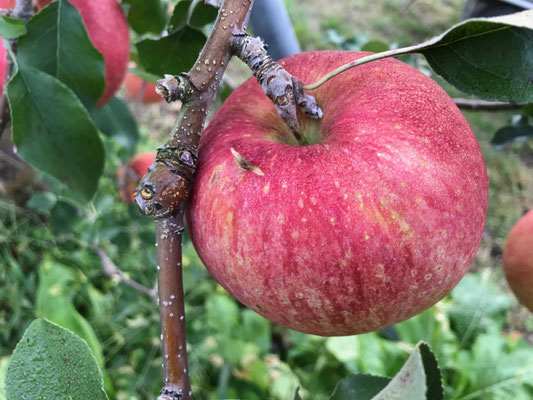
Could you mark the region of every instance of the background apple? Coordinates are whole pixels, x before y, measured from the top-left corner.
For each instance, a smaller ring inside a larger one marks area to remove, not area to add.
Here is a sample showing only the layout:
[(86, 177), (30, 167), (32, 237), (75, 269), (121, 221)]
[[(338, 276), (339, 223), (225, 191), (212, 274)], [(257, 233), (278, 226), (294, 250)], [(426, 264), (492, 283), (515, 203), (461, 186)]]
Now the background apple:
[[(357, 67), (339, 76), (312, 92), (325, 114), (321, 121), (305, 119), (303, 129), (312, 146), (297, 146), (267, 97), (253, 77), (235, 90), (215, 115), (202, 137), (199, 162), (187, 215), (191, 238), (203, 262), (221, 285), (244, 304), (272, 321), (299, 331), (321, 335), (346, 335), (373, 331), (406, 319), (428, 308), (446, 295), (462, 278), (472, 261), (481, 239), (487, 207), (488, 183), (484, 161), (475, 137), (463, 116), (445, 92), (434, 82), (416, 69), (396, 60), (388, 59)], [(306, 82), (311, 82), (337, 67), (368, 53), (330, 52), (311, 52), (290, 57), (280, 62), (289, 72)], [(245, 158), (248, 164), (244, 170), (236, 161), (231, 148)]]
[(506, 241), (503, 252), (503, 265), (506, 278), (512, 290), (521, 304), (533, 312), (533, 210), (530, 211), (517, 222), (511, 230)]
[[(125, 76), (129, 59), (130, 51), (129, 25), (120, 5), (116, 0), (69, 0), (69, 2), (77, 8), (81, 15), (90, 38), (97, 50), (101, 52), (105, 60), (106, 76), (106, 88), (99, 101), (99, 107), (108, 102), (119, 88)], [(37, 3), (40, 9), (52, 2), (52, 0), (38, 0)]]
[(15, 6), (16, 0), (0, 0), (0, 9), (11, 9)]
[(124, 83), (125, 83), (127, 93), (129, 98), (134, 101), (138, 100), (139, 93), (144, 82), (144, 92), (141, 100), (144, 103), (152, 103), (159, 102), (164, 99), (156, 92), (154, 84), (150, 82), (144, 81), (138, 76), (132, 73), (127, 73)]
[(134, 202), (133, 192), (135, 191), (141, 177), (145, 175), (151, 164), (155, 161), (156, 155), (155, 153), (141, 153), (134, 156), (127, 164), (120, 168), (117, 175), (117, 179), (119, 184), (120, 196), (123, 201), (130, 203)]

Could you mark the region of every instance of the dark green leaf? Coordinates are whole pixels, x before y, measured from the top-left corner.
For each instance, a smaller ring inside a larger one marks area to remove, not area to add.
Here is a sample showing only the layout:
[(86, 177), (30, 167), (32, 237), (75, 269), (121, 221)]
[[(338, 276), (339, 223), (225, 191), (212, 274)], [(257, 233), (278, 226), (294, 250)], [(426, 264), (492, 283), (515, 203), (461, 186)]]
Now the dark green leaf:
[(295, 400), (302, 400), (302, 399), (299, 394), (299, 388), (297, 388), (295, 392), (294, 399)]
[(207, 24), (214, 22), (218, 14), (218, 9), (214, 7), (203, 2), (199, 2), (196, 6), (193, 11), (189, 21), (189, 24), (194, 27), (200, 28)]
[(169, 32), (173, 32), (181, 29), (185, 27), (188, 22), (189, 16), (189, 9), (192, 3), (192, 0), (182, 0), (174, 7), (173, 14), (170, 20), (169, 27)]
[(151, 33), (158, 34), (162, 32), (166, 25), (167, 20), (166, 3), (160, 0), (123, 0), (124, 3), (129, 5), (128, 18), (130, 25), (136, 32), (140, 34)]
[(84, 341), (71, 332), (57, 325), (43, 319), (38, 319), (31, 324), (16, 347), (10, 362), (6, 379), (6, 386), (7, 400), (31, 400), (40, 399), (103, 400), (108, 399), (103, 389), (103, 380), (102, 375), (90, 350)]
[(28, 33), (18, 41), (17, 56), (19, 65), (27, 65), (45, 72), (55, 77), (72, 89), (88, 109), (94, 108), (105, 88), (105, 63), (103, 57), (95, 48), (90, 40), (80, 15), (76, 8), (65, 0), (60, 0), (52, 3), (33, 17), (27, 24)]
[(367, 374), (354, 374), (340, 380), (337, 384), (330, 400), (370, 400), (391, 382), (391, 378), (371, 375)]
[(443, 399), (440, 371), (437, 365), (436, 359), (426, 343), (419, 342), (402, 368), (384, 389), (379, 392), (372, 400), (395, 400), (399, 399), (420, 400), (432, 399), (439, 400)]
[(17, 38), (21, 36), (26, 34), (27, 30), (24, 24), (21, 20), (10, 17), (4, 16), (0, 16), (0, 37), (6, 39), (10, 39)]
[(206, 36), (198, 30), (189, 27), (185, 27), (159, 40), (147, 39), (137, 43), (137, 47), (140, 61), (145, 70), (153, 74), (161, 76), (165, 74), (172, 74), (176, 75), (182, 72), (187, 71), (192, 67), (198, 56), (205, 42)]
[(518, 125), (512, 126), (507, 126), (499, 129), (495, 134), (491, 140), (491, 144), (496, 148), (501, 149), (513, 143), (522, 142), (533, 139), (533, 126), (526, 124), (522, 124)]
[(111, 137), (125, 147), (132, 155), (135, 151), (139, 135), (137, 124), (127, 104), (117, 97), (113, 97), (105, 106), (97, 110), (93, 114), (93, 119), (98, 129), (106, 135)]
[(426, 395), (427, 399), (438, 400), (443, 400), (444, 396), (442, 382), (441, 372), (435, 355), (430, 348), (428, 344), (421, 342), (418, 346), (422, 359), (426, 376), (426, 380), (427, 390)]
[(467, 93), (490, 100), (513, 101), (521, 104), (533, 101), (533, 39), (533, 9), (519, 13), (487, 19), (474, 19), (458, 24), (440, 36), (422, 45), (419, 49), (427, 59), (431, 67), (440, 75), (459, 89)]
[(21, 65), (19, 70), (9, 83), (7, 91), (13, 122), (13, 139), (18, 148), (19, 154), (25, 161), (59, 179), (86, 200), (90, 199), (96, 190), (98, 182), (103, 170), (104, 160), (104, 150), (98, 131), (84, 107), (72, 91), (52, 76), (30, 67)]

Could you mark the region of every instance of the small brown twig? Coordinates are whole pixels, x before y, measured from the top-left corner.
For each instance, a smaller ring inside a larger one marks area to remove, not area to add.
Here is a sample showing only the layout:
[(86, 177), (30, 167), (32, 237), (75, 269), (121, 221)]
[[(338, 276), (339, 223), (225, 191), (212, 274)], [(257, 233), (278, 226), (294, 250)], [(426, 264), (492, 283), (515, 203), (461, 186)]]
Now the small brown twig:
[(155, 290), (148, 288), (126, 276), (123, 271), (122, 272), (100, 245), (94, 245), (94, 249), (97, 253), (101, 261), (104, 272), (108, 277), (112, 278), (117, 277), (123, 283), (146, 295), (150, 297), (157, 302), (157, 296)]
[(460, 109), (476, 111), (492, 111), (513, 110), (517, 110), (522, 109), (523, 105), (511, 102), (486, 101), (484, 100), (474, 99), (454, 98), (453, 100)]

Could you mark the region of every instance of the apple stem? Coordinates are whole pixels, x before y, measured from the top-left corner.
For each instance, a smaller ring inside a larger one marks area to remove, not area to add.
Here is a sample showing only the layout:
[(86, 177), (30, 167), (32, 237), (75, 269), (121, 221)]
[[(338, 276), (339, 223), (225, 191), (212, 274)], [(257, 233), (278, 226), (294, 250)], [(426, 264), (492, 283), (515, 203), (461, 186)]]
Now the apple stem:
[[(11, 118), (9, 106), (7, 98), (7, 86), (13, 73), (14, 59), (14, 54), (16, 53), (17, 39), (10, 39), (8, 40), (4, 39), (3, 44), (7, 51), (6, 58), (6, 66), (3, 89), (4, 88), (3, 93), (0, 93), (0, 138), (11, 122)], [(21, 20), (25, 22), (30, 19), (33, 14), (32, 4), (32, 0), (17, 0), (14, 8), (10, 13), (13, 18)]]
[(252, 37), (247, 34), (235, 35), (231, 45), (233, 54), (247, 64), (258, 81), (266, 95), (272, 100), (279, 115), (290, 129), (297, 142), (301, 145), (305, 145), (309, 143), (300, 131), (297, 112), (298, 107), (304, 114), (319, 120), (323, 114), (314, 97), (305, 93), (301, 81), (293, 76), (271, 58), (268, 54), (266, 45), (260, 37)]

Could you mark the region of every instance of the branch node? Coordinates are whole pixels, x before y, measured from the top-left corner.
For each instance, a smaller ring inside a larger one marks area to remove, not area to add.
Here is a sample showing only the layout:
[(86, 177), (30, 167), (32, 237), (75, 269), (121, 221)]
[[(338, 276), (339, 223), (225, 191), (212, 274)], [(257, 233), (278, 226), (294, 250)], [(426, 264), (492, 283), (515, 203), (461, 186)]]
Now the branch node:
[(235, 35), (230, 43), (231, 52), (238, 57), (249, 66), (253, 74), (260, 84), (264, 92), (273, 102), (279, 115), (289, 127), (300, 144), (306, 144), (303, 140), (303, 136), (298, 132), (297, 106), (301, 109), (304, 114), (317, 119), (321, 118), (323, 113), (321, 109), (316, 102), (313, 96), (306, 94), (303, 90), (303, 84), (272, 59), (267, 52), (267, 46), (261, 38), (257, 37), (252, 37), (246, 34)]
[(173, 75), (166, 74), (163, 79), (157, 80), (156, 92), (165, 99), (167, 103), (179, 100), (185, 103), (189, 102), (195, 91), (195, 88), (187, 74)]

